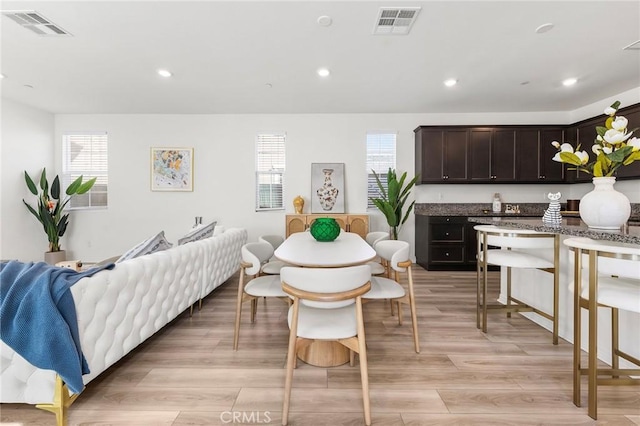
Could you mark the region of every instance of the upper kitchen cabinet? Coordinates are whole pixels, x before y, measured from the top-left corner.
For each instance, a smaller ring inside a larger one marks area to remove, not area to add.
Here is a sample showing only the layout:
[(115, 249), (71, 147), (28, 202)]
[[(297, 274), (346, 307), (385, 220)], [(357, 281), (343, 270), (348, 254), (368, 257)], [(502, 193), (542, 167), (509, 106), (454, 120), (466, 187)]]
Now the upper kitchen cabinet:
[(469, 180), (475, 182), (512, 182), (516, 180), (515, 171), (515, 132), (513, 129), (491, 128), (471, 128), (469, 139)]
[[(636, 137), (640, 137), (640, 104), (625, 108), (619, 109), (618, 114), (627, 118), (628, 122), (627, 128), (630, 130), (636, 129), (632, 135)], [(619, 168), (616, 173), (617, 178), (622, 180), (627, 179), (636, 179), (640, 178), (640, 161), (636, 161), (633, 163)]]
[(469, 131), (465, 128), (439, 128), (421, 127), (415, 130), (415, 173), (421, 174), (418, 183), (444, 183), (463, 182), (467, 181), (467, 164)]
[(562, 143), (564, 138), (564, 129), (560, 128), (551, 128), (540, 126), (535, 127), (524, 127), (516, 129), (516, 149), (517, 181), (523, 183), (556, 183), (563, 182), (564, 178), (564, 164), (551, 160), (556, 152), (556, 148), (550, 144), (554, 140)]

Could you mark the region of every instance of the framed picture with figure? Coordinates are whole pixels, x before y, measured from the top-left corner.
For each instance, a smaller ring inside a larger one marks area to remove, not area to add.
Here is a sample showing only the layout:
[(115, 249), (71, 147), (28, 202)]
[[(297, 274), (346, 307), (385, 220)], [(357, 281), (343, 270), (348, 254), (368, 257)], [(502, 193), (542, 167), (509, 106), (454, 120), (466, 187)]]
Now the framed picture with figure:
[(151, 147), (151, 191), (193, 191), (193, 148), (169, 148)]
[(311, 168), (311, 213), (345, 213), (344, 190), (344, 163), (312, 163)]

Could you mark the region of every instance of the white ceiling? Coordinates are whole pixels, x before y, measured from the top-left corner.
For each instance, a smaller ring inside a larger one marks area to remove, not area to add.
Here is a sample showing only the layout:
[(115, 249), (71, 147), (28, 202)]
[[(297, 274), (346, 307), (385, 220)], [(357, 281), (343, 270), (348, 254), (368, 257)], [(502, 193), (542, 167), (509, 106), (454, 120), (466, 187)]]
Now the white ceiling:
[[(410, 1), (388, 0), (383, 2), (367, 1), (45, 1), (0, 1), (1, 10), (35, 10), (71, 33), (74, 37), (39, 37), (4, 16), (0, 19), (1, 47), (2, 97), (55, 113), (393, 113), (539, 111), (568, 111), (640, 86), (640, 50), (626, 51), (622, 48), (640, 39), (640, 1)], [(379, 6), (422, 6), (421, 11), (409, 35), (372, 35)], [(534, 30), (548, 21), (556, 26), (549, 32), (537, 35)], [(334, 24), (325, 28), (316, 22), (320, 15), (330, 15)], [(175, 76), (166, 80), (155, 73), (159, 67), (171, 70)], [(332, 70), (329, 78), (319, 79), (315, 70), (323, 66)], [(577, 77), (577, 85), (566, 88), (560, 82), (567, 77)], [(443, 80), (453, 77), (460, 81), (455, 88), (444, 87)]]

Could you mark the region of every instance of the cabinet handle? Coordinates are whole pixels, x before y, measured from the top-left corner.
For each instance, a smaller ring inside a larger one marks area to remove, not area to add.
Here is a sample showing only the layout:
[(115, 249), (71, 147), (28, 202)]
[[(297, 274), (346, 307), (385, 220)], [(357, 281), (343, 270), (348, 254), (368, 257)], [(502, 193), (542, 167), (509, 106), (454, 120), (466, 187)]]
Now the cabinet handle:
[(447, 218), (446, 221), (449, 222), (450, 220), (450, 218)]
[(447, 251), (445, 254), (446, 257), (449, 257), (449, 253)]
[(449, 233), (447, 232), (444, 234), (447, 236), (449, 236)]

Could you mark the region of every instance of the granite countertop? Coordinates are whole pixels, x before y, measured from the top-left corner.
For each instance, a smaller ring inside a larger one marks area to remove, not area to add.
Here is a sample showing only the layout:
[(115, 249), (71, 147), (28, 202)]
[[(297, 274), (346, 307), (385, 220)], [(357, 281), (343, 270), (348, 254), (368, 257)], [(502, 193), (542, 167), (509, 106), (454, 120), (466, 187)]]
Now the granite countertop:
[(590, 228), (578, 218), (563, 218), (562, 223), (554, 226), (542, 223), (541, 218), (495, 217), (478, 216), (468, 218), (469, 223), (470, 222), (523, 229), (529, 229), (541, 232), (556, 233), (566, 235), (589, 238), (597, 240), (605, 240), (631, 244), (640, 245), (640, 226), (625, 226), (623, 230), (610, 231), (606, 230), (598, 230)]

